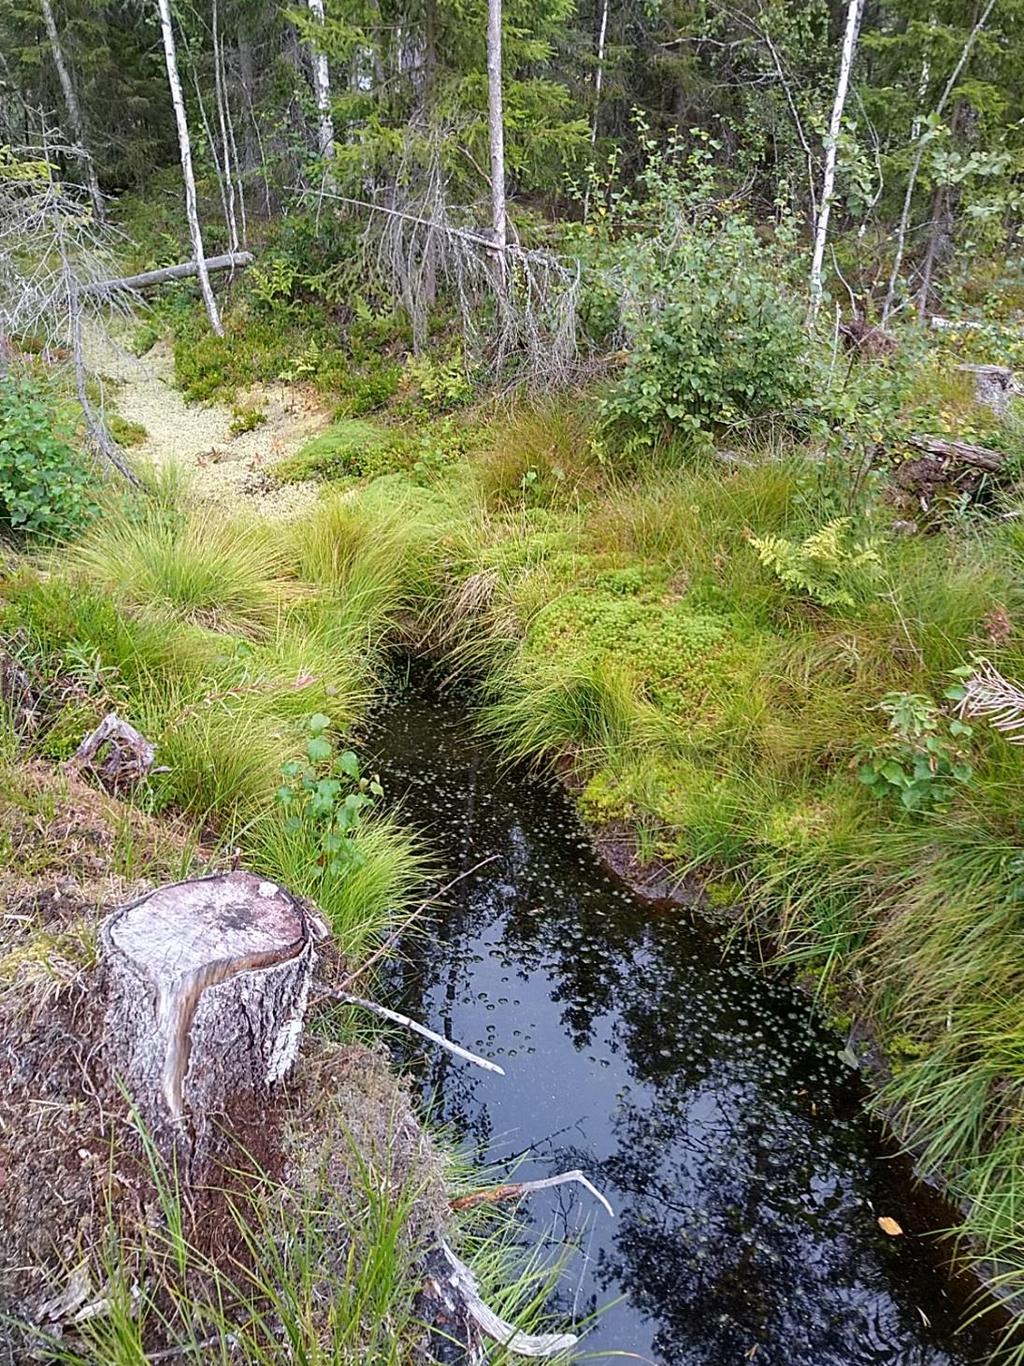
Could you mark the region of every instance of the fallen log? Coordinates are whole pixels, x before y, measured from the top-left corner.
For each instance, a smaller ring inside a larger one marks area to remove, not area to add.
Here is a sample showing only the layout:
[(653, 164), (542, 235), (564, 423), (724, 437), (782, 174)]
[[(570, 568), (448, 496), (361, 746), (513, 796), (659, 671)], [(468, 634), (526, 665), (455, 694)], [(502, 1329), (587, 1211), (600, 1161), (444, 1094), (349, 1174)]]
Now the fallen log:
[[(81, 287), (80, 294), (103, 294), (118, 290), (143, 289), (153, 285), (198, 276), (198, 264), (193, 260), (176, 265), (127, 276), (92, 282)], [(205, 263), (207, 272), (214, 272), (244, 268), (252, 263), (255, 257), (249, 252), (229, 253), (206, 259)]]
[(203, 1171), (216, 1124), (265, 1112), (272, 1088), (287, 1076), (298, 1055), (313, 964), (312, 935), (300, 903), (275, 883), (247, 872), (237, 871), (164, 886), (113, 913), (102, 924), (99, 944), (108, 987), (104, 1034), (108, 1062), (155, 1144), (164, 1155), (182, 1154), (192, 1174)]
[(908, 444), (938, 459), (954, 464), (959, 463), (993, 473), (1000, 471), (1005, 463), (1006, 457), (1003, 452), (967, 442), (927, 435), (915, 435), (908, 438)]

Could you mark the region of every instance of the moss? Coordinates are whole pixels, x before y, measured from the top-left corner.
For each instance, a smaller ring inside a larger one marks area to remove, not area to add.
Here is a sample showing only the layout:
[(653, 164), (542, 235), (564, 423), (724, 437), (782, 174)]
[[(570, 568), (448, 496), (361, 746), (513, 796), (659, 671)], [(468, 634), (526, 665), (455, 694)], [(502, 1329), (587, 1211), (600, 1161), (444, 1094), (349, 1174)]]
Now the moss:
[(597, 825), (603, 825), (622, 820), (629, 821), (636, 816), (636, 808), (621, 780), (606, 768), (601, 768), (590, 777), (578, 799), (581, 812), (587, 820)]
[(703, 888), (706, 899), (712, 909), (728, 909), (740, 902), (744, 894), (744, 886), (738, 879), (727, 877), (720, 877), (709, 880), (705, 883)]
[(528, 638), (528, 648), (541, 656), (573, 651), (595, 661), (607, 660), (633, 674), (647, 698), (674, 719), (684, 720), (691, 733), (712, 733), (722, 722), (724, 696), (729, 689), (745, 688), (758, 659), (757, 642), (727, 617), (692, 610), (684, 601), (667, 603), (636, 592), (643, 579), (625, 578), (622, 570), (611, 587), (562, 594), (536, 617)]
[(294, 454), (277, 463), (273, 471), (274, 477), (281, 482), (300, 482), (311, 479), (330, 480), (350, 476), (385, 474), (401, 462), (402, 440), (393, 433), (367, 422), (350, 417), (336, 422), (325, 432), (307, 442)]
[(111, 435), (118, 444), (126, 448), (136, 447), (144, 443), (149, 435), (145, 426), (141, 423), (126, 419), (114, 413), (108, 420), (108, 427)]

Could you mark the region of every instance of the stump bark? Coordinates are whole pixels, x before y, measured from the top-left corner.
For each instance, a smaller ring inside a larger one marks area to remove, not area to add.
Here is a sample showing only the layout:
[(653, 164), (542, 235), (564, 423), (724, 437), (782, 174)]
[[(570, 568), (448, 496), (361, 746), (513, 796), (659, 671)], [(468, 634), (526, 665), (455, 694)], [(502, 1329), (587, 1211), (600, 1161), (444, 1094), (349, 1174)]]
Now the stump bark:
[(162, 1153), (184, 1152), (193, 1172), (204, 1165), (214, 1130), (243, 1114), (250, 1123), (265, 1108), (274, 1085), (287, 1075), (298, 1054), (312, 969), (314, 947), (303, 908), (277, 884), (241, 870), (161, 887), (109, 916), (100, 929), (101, 953), (106, 974), (107, 1002), (104, 1033), (108, 1059)]

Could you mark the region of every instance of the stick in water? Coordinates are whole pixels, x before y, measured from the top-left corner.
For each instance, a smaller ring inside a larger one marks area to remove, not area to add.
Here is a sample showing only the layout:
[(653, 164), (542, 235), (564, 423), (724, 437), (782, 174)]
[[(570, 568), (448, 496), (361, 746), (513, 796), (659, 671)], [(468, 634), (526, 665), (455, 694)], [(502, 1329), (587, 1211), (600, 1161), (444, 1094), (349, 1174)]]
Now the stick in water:
[(468, 1209), (479, 1203), (494, 1203), (506, 1199), (513, 1199), (537, 1191), (572, 1182), (580, 1184), (598, 1200), (611, 1217), (615, 1217), (613, 1209), (607, 1199), (580, 1170), (573, 1170), (539, 1180), (506, 1184), (476, 1192), (452, 1200), (451, 1207), (456, 1210)]
[(481, 1296), (474, 1276), (470, 1268), (455, 1255), (447, 1243), (441, 1242), (440, 1246), (452, 1268), (452, 1284), (460, 1293), (470, 1314), (486, 1336), (502, 1344), (512, 1354), (530, 1358), (540, 1358), (553, 1356), (574, 1346), (578, 1340), (573, 1334), (530, 1335), (522, 1332), (503, 1319), (485, 1303)]
[(482, 1068), (504, 1076), (504, 1069), (498, 1065), (473, 1053), (446, 1039), (439, 1034), (406, 1016), (363, 998), (355, 996), (340, 990), (329, 993), (335, 998), (349, 1004), (359, 1006), (390, 1021), (408, 1028), (456, 1055)]

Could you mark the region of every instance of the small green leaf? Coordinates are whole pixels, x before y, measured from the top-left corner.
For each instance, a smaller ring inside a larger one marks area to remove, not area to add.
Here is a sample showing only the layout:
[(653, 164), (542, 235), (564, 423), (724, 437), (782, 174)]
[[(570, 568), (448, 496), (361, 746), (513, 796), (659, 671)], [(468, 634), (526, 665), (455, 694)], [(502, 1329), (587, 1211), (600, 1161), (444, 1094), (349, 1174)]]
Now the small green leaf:
[(313, 733), (318, 735), (327, 730), (330, 726), (330, 718), (321, 713), (316, 713), (309, 718), (308, 723), (308, 727)]
[(360, 775), (360, 767), (357, 755), (351, 750), (345, 750), (339, 755), (338, 766), (341, 773), (354, 780), (358, 780)]
[(332, 747), (329, 741), (321, 736), (315, 736), (307, 742), (306, 751), (309, 760), (314, 764), (323, 762), (331, 758)]

